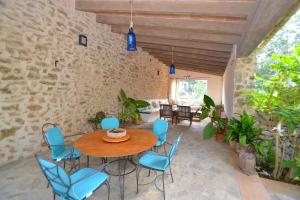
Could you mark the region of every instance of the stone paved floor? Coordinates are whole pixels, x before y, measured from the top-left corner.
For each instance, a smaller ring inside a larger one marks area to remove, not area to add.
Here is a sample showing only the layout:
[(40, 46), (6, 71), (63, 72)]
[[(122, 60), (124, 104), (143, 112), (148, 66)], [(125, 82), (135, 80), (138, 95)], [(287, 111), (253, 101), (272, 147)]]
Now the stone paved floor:
[[(175, 182), (173, 184), (169, 179), (166, 182), (166, 199), (187, 200), (229, 200), (242, 199), (238, 183), (235, 176), (235, 171), (231, 164), (230, 157), (231, 152), (227, 145), (218, 143), (213, 140), (202, 140), (200, 132), (203, 125), (200, 123), (194, 123), (191, 128), (185, 122), (183, 125), (171, 126), (169, 133), (169, 141), (171, 141), (180, 133), (184, 134), (172, 167)], [(0, 199), (26, 199), (30, 200), (41, 199), (52, 199), (52, 193), (50, 188), (46, 188), (47, 183), (38, 166), (34, 158), (30, 158), (10, 164), (0, 168)], [(126, 176), (125, 199), (156, 199), (154, 200), (163, 199), (162, 193), (158, 191), (153, 183), (141, 186), (139, 194), (135, 192), (136, 186), (135, 177), (135, 173)], [(111, 200), (119, 200), (118, 178), (112, 176), (111, 181)], [(102, 187), (93, 194), (89, 199), (106, 199), (106, 188)], [(150, 177), (146, 176), (147, 172), (145, 169), (141, 174), (144, 183), (151, 181), (155, 177), (153, 172)], [(95, 167), (101, 162), (97, 159), (92, 159), (92, 166)], [(157, 184), (161, 183), (158, 177)]]

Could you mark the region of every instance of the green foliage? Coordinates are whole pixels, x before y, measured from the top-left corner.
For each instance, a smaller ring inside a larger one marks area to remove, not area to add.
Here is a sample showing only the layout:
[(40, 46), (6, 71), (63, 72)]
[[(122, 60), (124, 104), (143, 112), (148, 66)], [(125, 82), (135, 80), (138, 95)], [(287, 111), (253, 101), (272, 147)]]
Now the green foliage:
[(288, 168), (292, 169), (291, 174), (290, 173), (291, 178), (296, 178), (298, 177), (299, 179), (300, 175), (300, 158), (296, 158), (293, 160), (285, 161), (282, 163), (282, 167), (284, 168)]
[(214, 126), (212, 122), (209, 123), (204, 127), (203, 132), (203, 139), (209, 139), (213, 137), (217, 132), (217, 128), (215, 127)]
[(203, 100), (204, 104), (201, 108), (201, 110), (200, 119), (204, 119), (208, 117), (210, 114), (210, 113), (214, 111), (215, 105), (214, 100), (213, 102), (212, 98), (207, 95), (204, 95)]
[(122, 105), (122, 112), (121, 112), (119, 117), (121, 122), (134, 121), (140, 120), (140, 114), (139, 109), (142, 108), (146, 107), (150, 105), (147, 101), (142, 100), (138, 100), (128, 97), (123, 89), (121, 89), (119, 94), (118, 96), (118, 100)]
[(273, 168), (275, 163), (275, 155), (274, 151), (273, 142), (271, 141), (264, 141), (258, 140), (254, 142), (254, 148), (255, 152), (259, 155), (261, 159), (260, 158), (261, 165), (266, 166), (270, 168)]
[(248, 102), (246, 102), (257, 110), (270, 115), (274, 119), (283, 123), (288, 127), (290, 133), (295, 133), (296, 127), (300, 125), (300, 100), (299, 96), (300, 92), (300, 44), (298, 44), (295, 49), (292, 53), (287, 55), (283, 55), (273, 54), (272, 58), (273, 60), (269, 67), (271, 75), (270, 77), (262, 76), (257, 75), (256, 79), (256, 83), (255, 90), (250, 92), (245, 92), (246, 97), (247, 95)]
[(227, 127), (227, 132), (225, 138), (228, 141), (234, 141), (232, 140), (239, 142), (240, 146), (245, 146), (250, 145), (254, 146), (255, 143), (260, 135), (261, 135), (262, 131), (261, 129), (255, 127), (255, 124), (254, 117), (250, 115), (248, 115), (248, 113), (244, 111), (242, 115), (239, 115), (239, 119), (235, 118), (232, 118), (229, 123)]
[(203, 100), (204, 104), (201, 109), (200, 119), (204, 119), (210, 116), (211, 118), (212, 116), (212, 122), (209, 123), (204, 127), (203, 132), (203, 139), (209, 139), (213, 137), (219, 132), (219, 133), (226, 128), (227, 125), (226, 120), (217, 115), (216, 109), (217, 107), (214, 102), (209, 96), (205, 95), (204, 94)]

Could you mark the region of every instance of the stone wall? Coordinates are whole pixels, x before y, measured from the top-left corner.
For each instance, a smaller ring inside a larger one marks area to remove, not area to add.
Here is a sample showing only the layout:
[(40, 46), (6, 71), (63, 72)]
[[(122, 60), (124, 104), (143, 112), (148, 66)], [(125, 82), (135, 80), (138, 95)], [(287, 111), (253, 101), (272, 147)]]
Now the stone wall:
[[(137, 52), (127, 52), (124, 36), (110, 32), (110, 26), (97, 23), (94, 14), (74, 10), (74, 0), (0, 0), (0, 165), (15, 160), (31, 155), (42, 148), (41, 125), (46, 122), (57, 122), (66, 135), (81, 131), (85, 132), (91, 129), (86, 120), (98, 111), (102, 110), (110, 114), (117, 115), (119, 111), (117, 96), (120, 88), (124, 88), (128, 95), (138, 98), (151, 99), (167, 98), (168, 84), (168, 68), (140, 48)], [(78, 34), (85, 34), (88, 38), (88, 47), (78, 45)], [(157, 73), (158, 69), (161, 73), (158, 77)], [(57, 66), (54, 65), (57, 59)]]
[(246, 111), (251, 114), (254, 114), (253, 110), (245, 105), (245, 97), (243, 94), (243, 90), (251, 91), (254, 87), (256, 66), (256, 50), (249, 55), (250, 56), (238, 58), (236, 59), (234, 77), (234, 88), (233, 109), (233, 113), (241, 113), (244, 111)]

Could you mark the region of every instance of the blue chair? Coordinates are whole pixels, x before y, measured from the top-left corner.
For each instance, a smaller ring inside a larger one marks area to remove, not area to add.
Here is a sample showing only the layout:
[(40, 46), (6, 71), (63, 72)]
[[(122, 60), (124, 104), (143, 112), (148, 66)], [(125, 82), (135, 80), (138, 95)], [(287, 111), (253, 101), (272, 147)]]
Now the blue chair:
[[(65, 145), (64, 141), (64, 137), (60, 128), (59, 128), (55, 126), (57, 125), (48, 123), (43, 125), (42, 131), (43, 137), (51, 152), (52, 159), (58, 162), (63, 160), (64, 166), (65, 169), (66, 160), (67, 162), (68, 160), (72, 162), (71, 170), (73, 169), (74, 165), (74, 161), (78, 160), (78, 164), (80, 169), (80, 161), (81, 153), (72, 147), (70, 146)], [(46, 131), (44, 129), (45, 127), (50, 125), (53, 126)]]
[(155, 147), (159, 147), (163, 145), (165, 154), (166, 154), (166, 149), (165, 145), (167, 141), (168, 124), (168, 122), (166, 120), (158, 119), (154, 121), (153, 128), (153, 133), (157, 136), (158, 140), (157, 145), (156, 143)]
[(116, 117), (112, 117), (110, 118), (106, 118), (102, 119), (101, 124), (101, 128), (104, 129), (108, 129), (119, 128), (119, 121)]
[(64, 169), (57, 164), (46, 160), (39, 157), (39, 156), (35, 155), (35, 156), (42, 171), (52, 188), (54, 200), (57, 194), (60, 199), (66, 200), (67, 199), (76, 200), (80, 200), (85, 199), (92, 195), (92, 193), (104, 184), (107, 186), (108, 192), (108, 200), (110, 195), (110, 188), (108, 180), (108, 176), (106, 173), (98, 171), (94, 169), (90, 168), (85, 168), (81, 169), (69, 176)]
[(171, 149), (169, 150), (168, 155), (162, 155), (157, 153), (153, 151), (146, 152), (139, 160), (136, 171), (137, 189), (137, 194), (138, 192), (138, 187), (139, 183), (138, 182), (140, 170), (141, 167), (151, 170), (159, 171), (162, 172), (163, 190), (163, 195), (165, 200), (165, 193), (164, 176), (167, 169), (169, 168), (170, 173), (172, 180), (173, 183), (174, 181), (171, 168), (171, 161), (172, 161), (176, 151), (178, 145), (181, 139), (181, 135), (177, 137), (177, 138), (173, 143)]

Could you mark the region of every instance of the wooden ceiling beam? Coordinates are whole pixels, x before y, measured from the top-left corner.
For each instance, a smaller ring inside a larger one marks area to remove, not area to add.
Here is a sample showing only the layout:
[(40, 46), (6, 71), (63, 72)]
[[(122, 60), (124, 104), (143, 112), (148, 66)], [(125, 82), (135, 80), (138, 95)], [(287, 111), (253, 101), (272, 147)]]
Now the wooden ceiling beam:
[[(197, 67), (203, 69), (212, 70), (220, 72), (224, 72), (225, 71), (225, 67), (222, 67), (214, 65), (200, 64), (192, 63), (184, 61), (176, 61), (178, 62), (174, 62), (175, 68), (177, 65), (181, 65), (193, 67)], [(164, 64), (169, 65), (170, 65), (170, 62), (168, 60), (161, 58), (156, 58), (158, 59), (164, 63)]]
[(220, 71), (219, 71), (204, 69), (198, 67), (194, 67), (181, 65), (177, 65), (176, 68), (177, 69), (179, 69), (183, 70), (196, 72), (201, 73), (209, 74), (219, 76), (223, 76), (224, 72)]
[(203, 42), (184, 40), (180, 40), (161, 38), (157, 37), (143, 36), (138, 36), (136, 39), (137, 42), (149, 43), (156, 44), (161, 45), (159, 44), (165, 45), (182, 47), (189, 48), (197, 48), (209, 50), (218, 51), (231, 52), (232, 48), (232, 45), (226, 44), (221, 44), (209, 42)]
[[(184, 29), (178, 29), (164, 28), (141, 26), (134, 26), (134, 31), (137, 36), (146, 36), (163, 38), (168, 39), (182, 40), (193, 41), (210, 42), (224, 44), (228, 44), (232, 45), (236, 43), (240, 40), (240, 36), (239, 35), (207, 33), (194, 30)], [(126, 34), (128, 33), (128, 25), (112, 25), (111, 30), (112, 32)]]
[[(216, 34), (227, 34), (236, 36), (240, 36), (243, 32), (245, 28), (247, 22), (246, 17), (233, 17), (207, 16), (196, 16), (190, 15), (186, 16), (176, 15), (167, 16), (163, 14), (142, 14), (136, 13), (133, 15), (133, 19), (135, 27), (142, 26), (146, 26), (152, 28), (182, 29), (187, 29), (196, 30), (200, 32)], [(107, 13), (103, 12), (101, 13), (97, 13), (96, 20), (100, 23), (114, 25), (126, 26), (128, 30), (130, 15), (129, 13), (124, 14), (120, 13)]]
[[(196, 54), (185, 52), (179, 52), (173, 51), (174, 58), (178, 57), (181, 58), (185, 58), (199, 60), (208, 61), (212, 62), (225, 63), (225, 64), (228, 62), (229, 58), (222, 58), (210, 56), (198, 54)], [(166, 56), (167, 57), (171, 57), (172, 53), (173, 52), (168, 51), (152, 50), (153, 49), (143, 48), (142, 46), (143, 50), (144, 50), (151, 54)]]
[[(173, 59), (174, 62), (181, 61), (189, 62), (190, 63), (201, 64), (214, 65), (222, 67), (222, 68), (226, 67), (227, 63), (221, 62), (210, 61), (197, 59), (192, 58), (182, 57), (174, 56)], [(169, 54), (169, 56), (157, 54), (149, 53), (152, 55), (160, 59), (164, 59), (170, 63), (171, 63), (172, 58)]]
[[(205, 1), (197, 1), (175, 0), (166, 0), (158, 2), (155, 0), (135, 0), (133, 3), (133, 11), (139, 13), (180, 13), (191, 14), (191, 15), (199, 13), (209, 16), (246, 16), (250, 13), (255, 11), (256, 0), (233, 0), (227, 1), (223, 0)], [(99, 13), (104, 12), (110, 11), (115, 12), (130, 12), (130, 1), (126, 0), (113, 0), (115, 1), (107, 0), (75, 0), (75, 7), (77, 10), (93, 12)]]
[[(216, 51), (203, 49), (193, 48), (187, 48), (175, 46), (173, 46), (174, 47), (173, 50), (174, 52), (183, 53), (194, 54), (206, 56), (216, 58), (220, 58), (220, 59), (224, 58), (224, 60), (227, 60), (230, 56), (230, 52)], [(171, 52), (172, 49), (172, 46), (166, 45), (156, 44), (152, 44), (148, 43), (138, 42), (137, 45), (148, 51), (156, 51), (167, 52)]]

